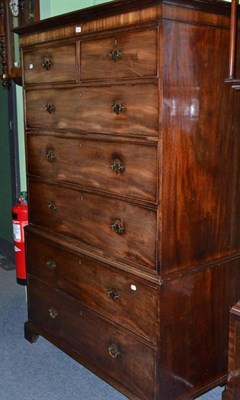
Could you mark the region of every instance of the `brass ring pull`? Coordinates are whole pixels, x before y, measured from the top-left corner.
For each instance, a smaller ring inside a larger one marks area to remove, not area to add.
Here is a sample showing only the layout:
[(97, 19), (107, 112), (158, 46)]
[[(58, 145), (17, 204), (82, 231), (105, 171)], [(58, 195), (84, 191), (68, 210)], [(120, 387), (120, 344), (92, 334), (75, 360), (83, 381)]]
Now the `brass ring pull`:
[(46, 155), (46, 159), (47, 157), (48, 162), (53, 163), (55, 161), (56, 157), (56, 156), (52, 149), (48, 149)]
[(109, 57), (115, 62), (119, 61), (122, 57), (122, 53), (120, 49), (116, 49), (112, 50), (109, 54)]
[(111, 225), (112, 230), (116, 233), (120, 235), (124, 233), (125, 229), (124, 225), (122, 224), (120, 220), (115, 220)]
[(46, 264), (47, 264), (47, 267), (52, 270), (56, 269), (57, 266), (55, 262), (51, 259), (49, 259)]
[(108, 350), (109, 354), (112, 358), (116, 358), (120, 355), (120, 351), (117, 345), (116, 344), (112, 344), (112, 345), (108, 347)]
[(58, 311), (54, 308), (52, 307), (48, 310), (50, 315), (52, 319), (56, 319), (58, 315)]
[(116, 301), (119, 297), (119, 295), (116, 289), (109, 289), (107, 293), (109, 298), (110, 298), (114, 301)]
[(52, 104), (47, 103), (44, 108), (45, 108), (46, 111), (50, 114), (55, 110), (55, 106)]
[(111, 167), (114, 173), (115, 172), (117, 174), (121, 174), (125, 169), (124, 163), (119, 160), (120, 159), (116, 159), (111, 163)]
[(124, 111), (125, 109), (124, 103), (123, 105), (121, 102), (117, 101), (115, 101), (112, 106), (112, 111), (118, 115)]
[(46, 70), (50, 70), (53, 65), (53, 63), (49, 57), (45, 57), (43, 63), (42, 62), (42, 67)]
[(53, 212), (56, 212), (57, 208), (56, 203), (54, 202), (50, 202), (48, 205), (49, 210)]

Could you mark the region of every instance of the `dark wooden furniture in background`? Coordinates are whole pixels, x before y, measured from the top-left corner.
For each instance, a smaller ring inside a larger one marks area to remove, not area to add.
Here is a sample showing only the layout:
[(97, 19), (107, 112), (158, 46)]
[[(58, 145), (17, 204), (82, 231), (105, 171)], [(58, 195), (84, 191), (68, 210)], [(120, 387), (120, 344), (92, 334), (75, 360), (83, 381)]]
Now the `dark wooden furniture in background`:
[(240, 77), (236, 75), (237, 67), (237, 61), (239, 64), (239, 56), (240, 58), (239, 49), (239, 36), (238, 29), (239, 27), (238, 18), (239, 0), (232, 0), (231, 3), (231, 14), (230, 35), (229, 58), (229, 74), (225, 82), (231, 85), (233, 89), (240, 90)]
[(189, 0), (125, 0), (110, 3), (46, 20), (18, 30), (22, 49), (30, 224), (27, 230), (28, 320), (25, 326), (25, 336), (31, 343), (40, 334), (132, 399), (147, 400), (169, 400), (192, 399), (227, 380), (228, 309), (240, 299), (240, 234), (239, 225), (240, 203), (239, 177), (240, 171), (240, 94), (224, 83), (228, 70), (230, 4), (221, 1)]
[(229, 339), (228, 362), (228, 379), (226, 388), (222, 396), (222, 400), (240, 400), (240, 303), (238, 303), (232, 307), (230, 311), (229, 328)]
[(237, 39), (237, 28), (238, 22), (237, 24), (238, 18), (238, 5), (239, 1), (237, 0), (232, 0), (231, 5), (231, 11), (230, 36), (229, 57), (229, 74), (227, 80), (226, 78), (226, 82), (236, 82), (235, 70), (236, 64)]
[(40, 9), (39, 0), (19, 0), (19, 8), (18, 25), (21, 26), (28, 25), (34, 23), (35, 21), (39, 21), (40, 17)]
[(20, 0), (16, 1), (4, 0), (0, 0), (0, 62), (2, 65), (2, 70), (0, 74), (0, 78), (2, 79), (2, 86), (8, 89), (11, 85), (11, 81), (14, 80), (17, 84), (21, 85), (21, 66), (15, 65), (16, 55), (15, 53), (18, 48), (18, 43), (14, 37), (13, 28), (17, 26), (27, 25), (39, 20), (40, 19), (39, 0)]
[[(240, 304), (239, 302), (231, 308), (229, 312), (229, 334), (228, 357), (228, 374), (227, 385), (222, 395), (222, 400), (240, 400)], [(237, 49), (239, 43), (238, 38), (238, 33), (237, 29), (238, 25), (238, 0), (232, 0), (231, 16), (230, 39), (229, 68), (229, 77), (224, 81), (231, 84), (232, 88), (235, 89), (240, 90), (240, 79), (236, 79), (236, 67), (237, 59), (240, 55), (239, 51)]]

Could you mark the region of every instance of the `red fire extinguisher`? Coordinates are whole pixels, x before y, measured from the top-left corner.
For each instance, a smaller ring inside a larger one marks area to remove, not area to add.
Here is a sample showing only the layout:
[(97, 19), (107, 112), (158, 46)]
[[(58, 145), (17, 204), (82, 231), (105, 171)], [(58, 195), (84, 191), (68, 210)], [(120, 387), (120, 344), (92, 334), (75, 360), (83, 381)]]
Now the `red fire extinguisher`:
[(12, 207), (12, 218), (13, 228), (14, 246), (16, 269), (16, 275), (17, 283), (25, 286), (27, 282), (26, 275), (25, 246), (24, 231), (24, 226), (28, 225), (28, 209), (26, 192), (21, 192), (18, 198), (18, 203)]

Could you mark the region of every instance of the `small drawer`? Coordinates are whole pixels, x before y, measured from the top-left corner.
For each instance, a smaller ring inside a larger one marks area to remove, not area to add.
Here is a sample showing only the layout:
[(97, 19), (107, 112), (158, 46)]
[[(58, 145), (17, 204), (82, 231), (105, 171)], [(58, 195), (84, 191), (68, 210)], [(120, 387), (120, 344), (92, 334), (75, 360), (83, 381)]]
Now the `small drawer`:
[(122, 388), (128, 391), (143, 400), (154, 399), (154, 382), (156, 366), (155, 355), (155, 349), (147, 345), (126, 331), (100, 317), (95, 313), (77, 301), (45, 285), (36, 279), (30, 277), (28, 289), (29, 305), (29, 319), (44, 332), (51, 337), (55, 344), (70, 348), (72, 352), (81, 357), (82, 361), (99, 372), (106, 380), (112, 380)]
[(27, 138), (28, 152), (28, 173), (37, 176), (45, 178), (53, 181), (74, 183), (86, 188), (87, 187), (99, 190), (108, 191), (117, 195), (126, 196), (142, 199), (147, 201), (156, 202), (157, 194), (157, 147), (152, 145), (144, 145), (128, 143), (94, 141), (94, 140), (67, 139), (54, 136), (43, 136), (39, 133), (35, 134), (29, 134)]
[(149, 84), (120, 85), (89, 87), (84, 86), (75, 88), (65, 89), (28, 90), (26, 93), (26, 124), (28, 128), (41, 128), (98, 133), (129, 135), (140, 136), (158, 136), (159, 131), (158, 86), (153, 83)]
[(112, 257), (121, 259), (126, 262), (130, 261), (136, 264), (138, 264), (155, 270), (156, 258), (157, 213), (155, 210), (134, 205), (127, 202), (106, 197), (95, 194), (37, 181), (34, 179), (29, 179), (29, 219), (30, 223), (39, 227), (53, 232), (71, 237), (93, 247), (94, 249)]
[(157, 76), (157, 55), (158, 33), (157, 29), (151, 29), (149, 30), (131, 32), (127, 32), (99, 39), (83, 41), (81, 43), (81, 55), (80, 59), (81, 71), (81, 80), (109, 79), (132, 78)]
[(52, 286), (60, 289), (112, 320), (136, 332), (149, 340), (156, 342), (156, 334), (158, 315), (157, 289), (151, 286), (144, 284), (135, 277), (131, 275), (120, 271), (103, 263), (81, 254), (75, 254), (61, 247), (57, 247), (54, 243), (30, 233), (26, 235), (27, 251), (27, 267), (28, 273), (37, 277)]
[(78, 79), (78, 71), (76, 63), (76, 43), (53, 47), (49, 46), (49, 47), (46, 46), (25, 51), (23, 53), (24, 81), (26, 85), (40, 83), (38, 84), (65, 82), (76, 82)]

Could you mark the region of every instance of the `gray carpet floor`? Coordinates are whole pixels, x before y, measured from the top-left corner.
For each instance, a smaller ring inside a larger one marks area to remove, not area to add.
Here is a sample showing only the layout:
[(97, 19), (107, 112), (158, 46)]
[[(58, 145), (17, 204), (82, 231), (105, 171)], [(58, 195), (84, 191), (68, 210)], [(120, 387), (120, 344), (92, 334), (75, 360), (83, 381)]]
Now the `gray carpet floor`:
[[(0, 256), (0, 400), (126, 400), (126, 397), (122, 395), (110, 386), (87, 370), (41, 337), (33, 344), (28, 343), (23, 337), (23, 325), (27, 318), (25, 288), (16, 284), (14, 266), (3, 257)], [(222, 388), (217, 388), (198, 398), (200, 400), (221, 400)]]

